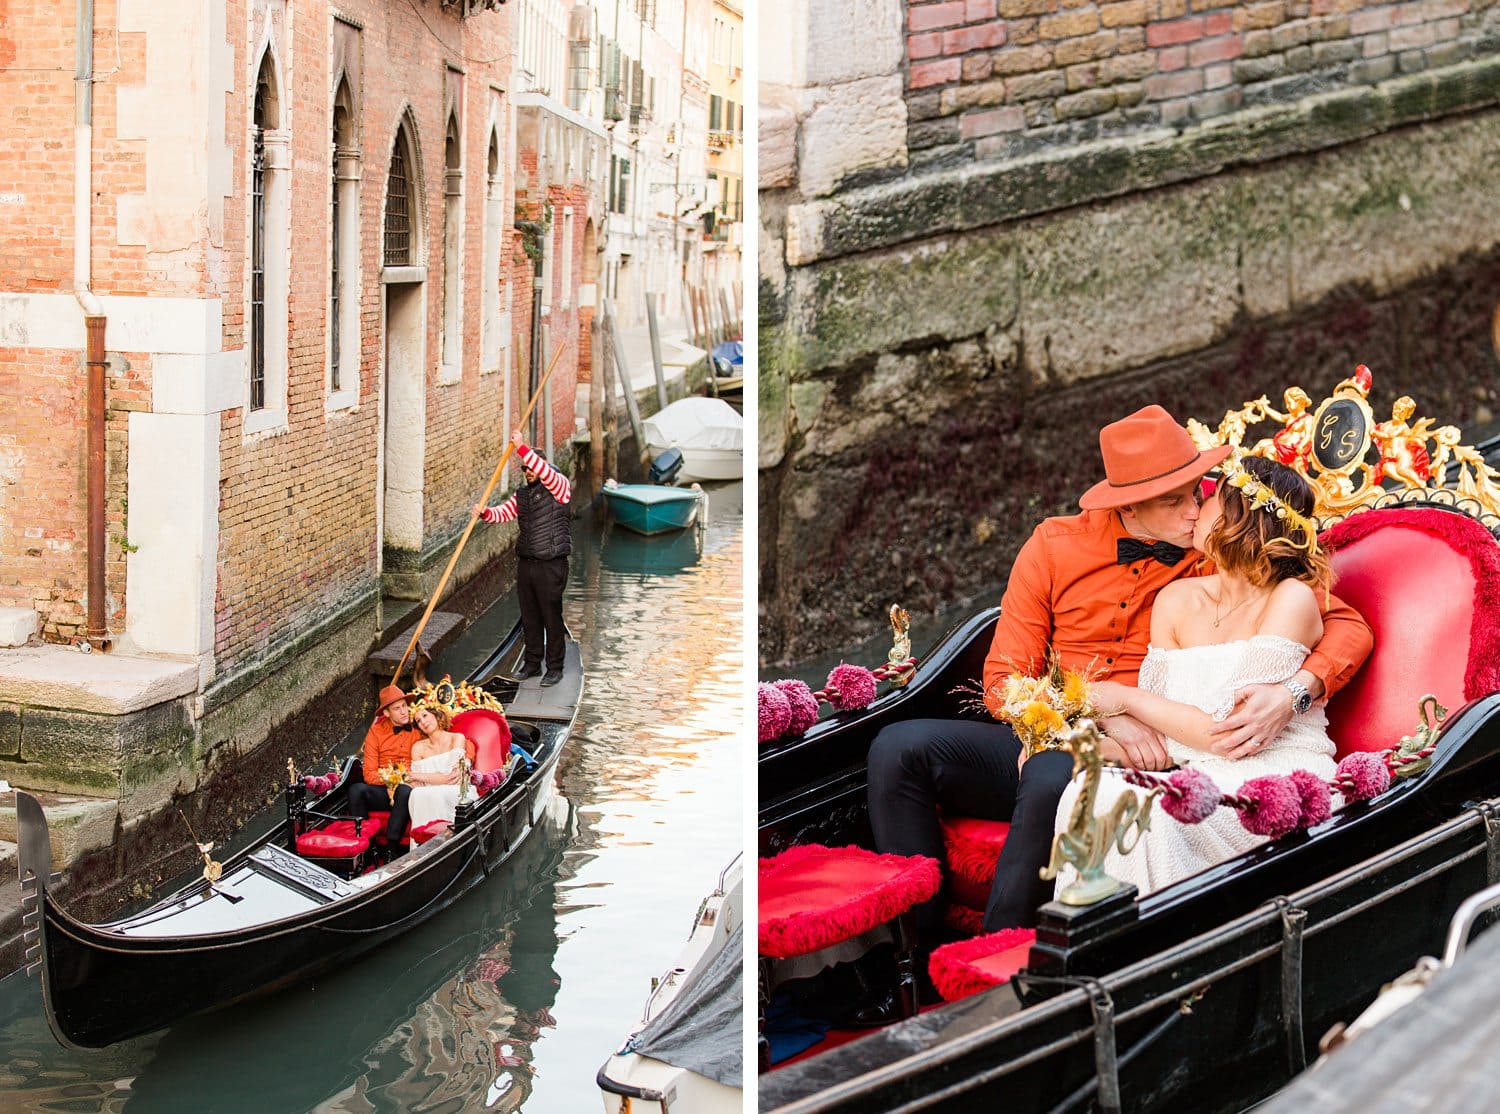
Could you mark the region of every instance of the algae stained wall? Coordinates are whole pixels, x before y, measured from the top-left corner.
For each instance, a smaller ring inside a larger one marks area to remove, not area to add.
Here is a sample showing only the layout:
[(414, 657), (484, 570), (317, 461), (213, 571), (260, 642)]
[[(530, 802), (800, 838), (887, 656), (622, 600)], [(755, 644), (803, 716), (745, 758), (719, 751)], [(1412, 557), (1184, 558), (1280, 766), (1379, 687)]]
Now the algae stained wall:
[(926, 614), (1002, 584), (1016, 550), (1039, 518), (1076, 509), (1076, 495), (1098, 478), (1097, 428), (1150, 401), (1215, 424), (1225, 409), (1298, 383), (1318, 398), (1363, 361), (1374, 370), (1373, 406), (1382, 419), (1399, 394), (1412, 394), (1421, 413), (1474, 430), (1493, 425), (1500, 402), (1494, 326), (1500, 279), (1500, 63), (1479, 56), (1445, 68), (1305, 97), (1167, 131), (1160, 129), (860, 184), (811, 199), (797, 190), (795, 169), (762, 187), (760, 507), (761, 651), (765, 664), (833, 651), (879, 628), (890, 601)]

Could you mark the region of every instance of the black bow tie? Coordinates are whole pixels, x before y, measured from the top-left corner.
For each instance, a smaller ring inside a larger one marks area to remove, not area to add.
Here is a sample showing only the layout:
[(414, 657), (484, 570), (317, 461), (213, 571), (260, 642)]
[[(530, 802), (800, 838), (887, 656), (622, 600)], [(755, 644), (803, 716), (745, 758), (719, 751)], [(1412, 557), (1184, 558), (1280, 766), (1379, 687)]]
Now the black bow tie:
[(1135, 538), (1126, 537), (1117, 540), (1117, 564), (1126, 564), (1143, 559), (1154, 559), (1167, 566), (1173, 566), (1183, 558), (1186, 552), (1185, 548), (1162, 541), (1146, 544)]
[(412, 725), (410, 723), (403, 725), (393, 725), (393, 732), (398, 734), (412, 730)]

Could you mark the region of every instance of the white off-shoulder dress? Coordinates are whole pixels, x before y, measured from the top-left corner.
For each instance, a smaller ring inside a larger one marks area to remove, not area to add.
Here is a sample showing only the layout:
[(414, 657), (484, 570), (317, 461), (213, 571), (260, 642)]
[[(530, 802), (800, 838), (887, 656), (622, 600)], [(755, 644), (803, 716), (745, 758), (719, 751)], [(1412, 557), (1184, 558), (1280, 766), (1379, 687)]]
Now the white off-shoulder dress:
[[(459, 786), (455, 785), (422, 785), (414, 787), (409, 798), (409, 807), (412, 830), (417, 829), (434, 820), (441, 819), (452, 821), (455, 816)], [(446, 773), (454, 769), (465, 753), (464, 747), (460, 746), (449, 751), (433, 755), (413, 762), (410, 769), (414, 773), (433, 774)]]
[[(1273, 635), (1257, 635), (1247, 639), (1211, 645), (1173, 649), (1149, 648), (1139, 673), (1139, 688), (1205, 711), (1219, 722), (1228, 717), (1241, 690), (1253, 684), (1281, 682), (1295, 675), (1310, 651), (1296, 641)], [(1152, 808), (1150, 827), (1128, 856), (1110, 849), (1105, 868), (1114, 878), (1133, 883), (1143, 896), (1267, 841), (1243, 828), (1237, 810), (1222, 807), (1198, 825), (1183, 825), (1160, 810), (1159, 801)], [(1166, 750), (1177, 765), (1190, 766), (1209, 776), (1224, 793), (1234, 793), (1247, 779), (1304, 769), (1328, 780), (1335, 774), (1334, 745), (1329, 737), (1324, 706), (1320, 701), (1304, 714), (1294, 716), (1280, 735), (1255, 755), (1235, 761), (1194, 749), (1169, 737)], [(1104, 769), (1094, 810), (1096, 814), (1108, 812), (1122, 790), (1130, 788), (1117, 769)], [(1057, 808), (1057, 831), (1066, 828), (1081, 785), (1076, 780), (1066, 788)], [(1058, 878), (1058, 891), (1074, 879), (1071, 868)]]

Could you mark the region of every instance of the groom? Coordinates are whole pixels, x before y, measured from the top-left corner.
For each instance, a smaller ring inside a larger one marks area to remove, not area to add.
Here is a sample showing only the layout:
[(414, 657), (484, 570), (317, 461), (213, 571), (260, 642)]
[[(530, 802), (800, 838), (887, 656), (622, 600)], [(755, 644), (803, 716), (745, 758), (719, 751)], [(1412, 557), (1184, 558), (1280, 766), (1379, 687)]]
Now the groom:
[[(1045, 519), (1022, 547), (1012, 568), (984, 672), (985, 705), (996, 715), (1003, 702), (994, 695), (1011, 672), (1037, 673), (1054, 650), (1064, 667), (1133, 685), (1148, 646), (1151, 607), (1159, 590), (1175, 579), (1213, 571), (1191, 544), (1200, 503), (1200, 480), (1230, 453), (1229, 446), (1199, 451), (1186, 430), (1161, 407), (1152, 404), (1102, 429), (1099, 443), (1106, 477), (1078, 500), (1083, 514)], [(944, 859), (937, 811), (1011, 822), (982, 922), (985, 932), (1035, 924), (1037, 908), (1051, 897), (1052, 884), (1038, 878), (1049, 857), (1057, 802), (1071, 777), (1072, 756), (1064, 750), (1035, 753), (1018, 771), (1020, 744), (1007, 724), (991, 721), (914, 720), (883, 728), (870, 747), (868, 766), (869, 815), (879, 851)], [(1238, 758), (1276, 737), (1297, 711), (1344, 686), (1371, 650), (1373, 636), (1357, 613), (1334, 598), (1324, 614), (1325, 635), (1293, 680), (1247, 688), (1234, 712), (1217, 729), (1216, 753)], [(1105, 759), (1153, 770), (1169, 765), (1162, 736), (1125, 714), (1101, 718)], [(930, 947), (942, 894), (917, 909), (918, 929)]]

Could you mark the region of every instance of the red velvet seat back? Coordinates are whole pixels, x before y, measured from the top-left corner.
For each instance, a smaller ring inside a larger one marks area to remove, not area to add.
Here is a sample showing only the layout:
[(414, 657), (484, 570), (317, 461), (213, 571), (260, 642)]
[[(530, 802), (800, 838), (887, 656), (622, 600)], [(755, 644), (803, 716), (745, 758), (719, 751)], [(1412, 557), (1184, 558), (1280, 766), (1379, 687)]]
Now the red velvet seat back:
[(1374, 650), (1350, 683), (1329, 701), (1330, 732), (1341, 757), (1353, 751), (1382, 751), (1413, 731), (1419, 723), (1418, 701), (1429, 692), (1450, 710), (1500, 687), (1500, 545), (1479, 523), (1453, 512), (1420, 508), (1391, 508), (1358, 513), (1324, 533), (1337, 576), (1333, 591), (1366, 619), (1374, 634)]
[(452, 730), (462, 733), (475, 744), (476, 754), (474, 768), (476, 772), (486, 772), (503, 768), (508, 758), (511, 740), (511, 731), (504, 717), (493, 710), (482, 708), (465, 710), (452, 718)]

